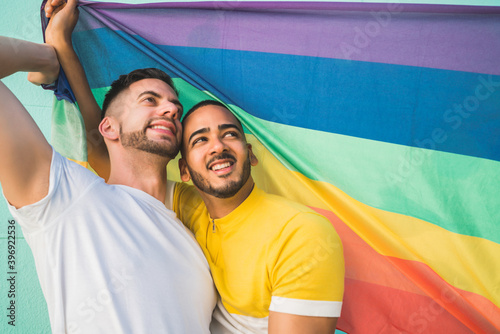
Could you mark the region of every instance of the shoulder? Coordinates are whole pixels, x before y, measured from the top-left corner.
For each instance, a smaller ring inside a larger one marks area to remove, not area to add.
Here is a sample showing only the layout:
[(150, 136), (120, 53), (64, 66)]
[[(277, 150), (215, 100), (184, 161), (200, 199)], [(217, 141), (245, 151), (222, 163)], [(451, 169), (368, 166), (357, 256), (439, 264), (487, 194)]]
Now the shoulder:
[(178, 197), (192, 194), (197, 191), (196, 190), (194, 186), (189, 184), (185, 182), (175, 182), (174, 195)]
[(342, 251), (342, 242), (333, 225), (327, 218), (315, 212), (298, 212), (292, 217), (282, 226), (281, 231), (277, 245), (281, 245), (281, 247), (290, 247), (303, 250), (306, 247), (311, 247), (315, 249), (319, 246), (327, 248), (330, 251)]
[(104, 183), (104, 181), (90, 171), (74, 162), (72, 162), (55, 151), (53, 153), (50, 169), (49, 184), (49, 190), (45, 197), (36, 202), (18, 209), (13, 207), (9, 207), (13, 215), (20, 223), (25, 233), (35, 232), (43, 226), (55, 221), (68, 207), (75, 204), (81, 196), (100, 180)]
[(314, 252), (319, 247), (325, 250), (329, 253), (342, 254), (342, 242), (331, 221), (311, 208), (301, 204), (276, 195), (265, 194), (257, 211), (262, 207), (266, 208), (267, 213), (265, 217), (267, 223), (271, 225), (275, 232), (274, 251), (278, 254), (282, 253), (285, 249), (290, 252), (300, 251), (303, 255), (308, 253), (304, 249), (309, 249)]
[(284, 212), (288, 212), (292, 214), (297, 213), (312, 213), (315, 211), (310, 208), (300, 203), (278, 195), (268, 193), (260, 189), (257, 189), (262, 199), (262, 204), (268, 206), (272, 206), (284, 211)]
[(182, 205), (184, 206), (189, 203), (194, 203), (198, 204), (202, 199), (198, 192), (194, 186), (184, 182), (176, 182), (174, 186), (173, 201), (174, 207)]
[[(279, 230), (270, 250), (267, 264), (269, 269), (269, 277), (273, 293), (271, 310), (290, 314), (292, 305), (300, 305), (300, 315), (318, 315), (332, 317), (339, 316), (343, 292), (345, 271), (342, 242), (333, 225), (327, 218), (310, 208), (289, 200), (273, 198), (272, 200), (282, 212), (279, 216), (284, 217), (278, 224)], [(315, 301), (324, 301), (319, 304)], [(268, 223), (274, 224), (274, 220)]]
[(277, 195), (269, 194), (262, 191), (262, 199), (259, 205), (259, 209), (263, 209), (277, 221), (281, 221), (284, 224), (286, 228), (294, 230), (297, 229), (312, 229), (319, 232), (325, 230), (331, 231), (334, 227), (327, 218), (314, 210), (302, 204)]
[(186, 183), (180, 182), (182, 183), (176, 183), (175, 185), (173, 197), (173, 210), (176, 214), (179, 219), (188, 227), (192, 230), (197, 217), (198, 217), (204, 212), (205, 208), (204, 202), (195, 187)]
[(68, 158), (64, 157), (60, 154), (54, 151), (53, 164), (55, 182), (66, 182), (68, 185), (76, 187), (88, 187), (92, 182), (100, 180), (104, 183), (104, 180), (88, 169), (84, 167), (76, 162)]

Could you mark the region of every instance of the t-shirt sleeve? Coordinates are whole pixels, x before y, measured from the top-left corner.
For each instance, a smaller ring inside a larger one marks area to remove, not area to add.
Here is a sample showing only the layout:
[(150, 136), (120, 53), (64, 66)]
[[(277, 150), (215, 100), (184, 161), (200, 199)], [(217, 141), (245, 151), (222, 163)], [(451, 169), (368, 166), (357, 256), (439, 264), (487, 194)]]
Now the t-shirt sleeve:
[(73, 162), (68, 160), (55, 151), (53, 152), (50, 169), (49, 184), (49, 189), (47, 195), (37, 202), (17, 209), (8, 203), (9, 210), (14, 218), (22, 228), (24, 234), (34, 233), (56, 222), (61, 213), (69, 208), (82, 193), (87, 190), (92, 183), (101, 179), (83, 167)]
[(174, 191), (173, 202), (173, 210), (186, 227), (193, 231), (193, 226), (195, 223), (195, 218), (201, 209), (203, 202), (201, 197), (195, 187), (186, 183), (176, 183)]
[(272, 296), (270, 311), (309, 316), (332, 317), (340, 317), (344, 287), (344, 261), (341, 241), (332, 224), (324, 217), (318, 214), (302, 212), (293, 217), (287, 224), (281, 234), (274, 250), (275, 256), (270, 266), (270, 273)]

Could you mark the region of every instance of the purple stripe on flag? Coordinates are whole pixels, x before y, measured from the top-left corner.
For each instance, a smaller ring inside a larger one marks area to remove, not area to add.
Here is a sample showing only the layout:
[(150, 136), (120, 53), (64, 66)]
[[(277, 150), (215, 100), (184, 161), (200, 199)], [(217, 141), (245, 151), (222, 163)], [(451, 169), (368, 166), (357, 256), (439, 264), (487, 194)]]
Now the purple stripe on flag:
[(383, 10), (391, 6), (404, 6), (404, 12), (454, 13), (487, 14), (500, 13), (500, 6), (487, 6), (453, 5), (422, 4), (378, 3), (350, 2), (340, 2), (320, 1), (314, 2), (302, 1), (211, 1), (189, 2), (171, 2), (155, 3), (133, 4), (98, 2), (80, 0), (80, 5), (103, 9), (147, 8), (180, 8), (203, 9), (219, 9), (228, 10), (235, 9), (239, 10), (252, 9), (294, 9), (317, 10), (335, 10), (362, 11)]
[(90, 6), (81, 9), (87, 13), (86, 24), (77, 27), (77, 31), (107, 27), (114, 30), (123, 30), (132, 35), (138, 35), (157, 45), (186, 46), (288, 54), (414, 66), (500, 75), (498, 56), (500, 52), (500, 15), (470, 14), (407, 13), (402, 10), (403, 6), (391, 6), (379, 11), (345, 11), (323, 10), (253, 11), (245, 10), (221, 11), (197, 9), (139, 9), (131, 10), (94, 8)]

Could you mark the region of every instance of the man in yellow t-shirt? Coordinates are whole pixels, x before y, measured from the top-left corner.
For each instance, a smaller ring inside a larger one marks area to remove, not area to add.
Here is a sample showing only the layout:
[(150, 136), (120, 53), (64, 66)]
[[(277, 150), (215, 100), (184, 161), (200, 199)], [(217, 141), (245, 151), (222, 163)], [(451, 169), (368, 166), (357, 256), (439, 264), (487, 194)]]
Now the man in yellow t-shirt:
[(193, 232), (209, 263), (214, 281), (222, 299), (214, 315), (225, 327), (224, 331), (235, 333), (333, 333), (341, 310), (344, 285), (344, 266), (341, 242), (331, 223), (324, 217), (307, 207), (278, 196), (268, 194), (256, 187), (251, 175), (251, 166), (258, 162), (245, 138), (241, 124), (223, 104), (213, 101), (203, 101), (192, 108), (183, 119), (183, 142), (181, 150), (183, 157), (179, 163), (182, 181), (193, 181), (194, 187), (183, 183), (176, 184), (173, 196), (173, 208), (182, 222)]

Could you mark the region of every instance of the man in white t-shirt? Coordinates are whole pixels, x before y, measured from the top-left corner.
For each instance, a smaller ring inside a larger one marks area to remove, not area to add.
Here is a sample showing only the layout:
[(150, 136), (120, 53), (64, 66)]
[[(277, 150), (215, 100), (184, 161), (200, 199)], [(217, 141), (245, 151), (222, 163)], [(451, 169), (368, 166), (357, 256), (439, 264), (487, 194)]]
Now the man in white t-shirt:
[[(114, 82), (105, 102), (103, 119), (99, 126), (112, 162), (107, 183), (86, 169), (64, 158), (52, 149), (26, 110), (8, 88), (0, 81), (0, 183), (12, 214), (16, 218), (33, 253), (39, 279), (47, 304), (53, 333), (208, 333), (216, 297), (207, 262), (193, 237), (164, 205), (166, 193), (166, 165), (178, 153), (182, 132), (180, 120), (182, 109), (170, 77), (155, 68), (133, 71)], [(18, 71), (38, 71), (52, 73), (57, 65), (43, 60), (54, 59), (54, 48), (0, 36), (0, 79)]]
[[(330, 222), (309, 208), (263, 192), (256, 187), (251, 176), (251, 168), (257, 160), (245, 138), (242, 125), (223, 104), (213, 101), (205, 101), (195, 105), (183, 118), (183, 157), (180, 161), (181, 178), (185, 181), (192, 179), (195, 187), (179, 184), (170, 192), (171, 204), (166, 203), (191, 230), (202, 248), (212, 270), (212, 276), (222, 299), (214, 313), (214, 329), (224, 333), (333, 333), (341, 310), (344, 285), (344, 265), (341, 241)], [(70, 41), (73, 11), (67, 11), (68, 6), (53, 7), (64, 1), (56, 0), (45, 7), (53, 25), (46, 30), (46, 42), (53, 45), (80, 107), (87, 131), (91, 132), (98, 110)], [(101, 176), (107, 177), (109, 159), (98, 143), (90, 142), (89, 162)], [(96, 138), (89, 133), (86, 138)]]

